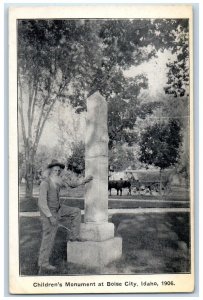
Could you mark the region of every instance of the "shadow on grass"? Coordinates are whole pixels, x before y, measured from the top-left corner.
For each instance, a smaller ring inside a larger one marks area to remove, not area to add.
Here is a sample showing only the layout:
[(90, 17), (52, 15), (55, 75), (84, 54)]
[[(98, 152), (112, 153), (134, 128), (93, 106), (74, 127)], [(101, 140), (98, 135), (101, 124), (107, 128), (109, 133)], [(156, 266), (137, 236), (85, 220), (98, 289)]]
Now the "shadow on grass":
[[(82, 267), (71, 263), (67, 263), (67, 255), (66, 251), (67, 243), (67, 234), (65, 228), (59, 228), (55, 241), (55, 245), (50, 259), (50, 263), (56, 266), (57, 270), (54, 275), (104, 274), (152, 274), (175, 273), (185, 273), (190, 272), (189, 213), (166, 213), (160, 214), (152, 213), (150, 214), (139, 214), (135, 215), (121, 214), (114, 214), (109, 221), (114, 223), (115, 227), (115, 236), (121, 236), (123, 243), (123, 253), (121, 259), (111, 263), (107, 266), (99, 270), (94, 268)], [(20, 228), (20, 271), (21, 275), (37, 275), (38, 272), (37, 261), (41, 239), (41, 224), (39, 218), (35, 218), (21, 217)]]

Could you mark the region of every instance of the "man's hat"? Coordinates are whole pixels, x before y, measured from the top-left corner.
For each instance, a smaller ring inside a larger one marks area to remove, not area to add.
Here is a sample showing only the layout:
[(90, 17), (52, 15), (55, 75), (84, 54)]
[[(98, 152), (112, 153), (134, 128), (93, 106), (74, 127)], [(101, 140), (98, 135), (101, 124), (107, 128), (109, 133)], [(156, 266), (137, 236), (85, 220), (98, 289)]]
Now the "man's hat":
[(59, 162), (57, 161), (59, 160), (53, 159), (52, 161), (48, 166), (48, 168), (51, 168), (55, 166), (58, 166), (63, 169), (65, 168), (65, 165)]

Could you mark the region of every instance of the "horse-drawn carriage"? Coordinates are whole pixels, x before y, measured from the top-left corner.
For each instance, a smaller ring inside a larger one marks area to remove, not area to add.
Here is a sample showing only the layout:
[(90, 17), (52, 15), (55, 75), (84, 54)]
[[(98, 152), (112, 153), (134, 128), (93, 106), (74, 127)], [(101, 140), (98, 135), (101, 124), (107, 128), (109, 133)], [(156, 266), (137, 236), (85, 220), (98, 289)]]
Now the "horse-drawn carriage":
[(112, 187), (117, 190), (117, 195), (122, 195), (122, 189), (127, 189), (127, 195), (136, 194), (148, 194), (150, 195), (162, 193), (164, 194), (169, 192), (171, 187), (171, 170), (163, 170), (161, 176), (161, 181), (160, 178), (160, 170), (149, 170), (144, 169), (140, 170), (128, 170), (122, 173), (116, 173), (110, 176), (109, 177), (109, 185), (108, 185), (110, 196)]
[(131, 188), (133, 193), (136, 194), (136, 193), (141, 194), (147, 194), (147, 193), (151, 195), (155, 193), (166, 193), (170, 191), (171, 185), (171, 170), (167, 170), (163, 171), (160, 177), (160, 171), (158, 170), (149, 170), (143, 169), (141, 170), (134, 170), (126, 171), (126, 175), (131, 182)]

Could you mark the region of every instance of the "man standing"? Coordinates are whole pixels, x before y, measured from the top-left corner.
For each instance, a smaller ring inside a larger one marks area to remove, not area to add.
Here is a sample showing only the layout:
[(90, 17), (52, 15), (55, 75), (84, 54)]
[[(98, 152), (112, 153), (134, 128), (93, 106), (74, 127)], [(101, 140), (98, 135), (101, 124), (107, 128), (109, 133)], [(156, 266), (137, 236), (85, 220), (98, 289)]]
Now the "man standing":
[(68, 187), (74, 188), (80, 185), (84, 185), (93, 179), (92, 175), (85, 178), (85, 179), (77, 182), (73, 182), (70, 180), (62, 180), (61, 176), (61, 172), (66, 166), (56, 160), (52, 160), (52, 161), (48, 166), (49, 175), (46, 179), (41, 182), (39, 194), (39, 199), (38, 204), (40, 212), (43, 232), (42, 235), (42, 240), (40, 249), (38, 262), (39, 270), (39, 274), (48, 271), (55, 271), (56, 267), (50, 265), (49, 260), (50, 255), (52, 250), (57, 230), (59, 224), (65, 225), (70, 224), (70, 230), (69, 241), (79, 241), (79, 236), (81, 217), (81, 212), (79, 208), (71, 207), (64, 205), (60, 203), (59, 195), (61, 187)]

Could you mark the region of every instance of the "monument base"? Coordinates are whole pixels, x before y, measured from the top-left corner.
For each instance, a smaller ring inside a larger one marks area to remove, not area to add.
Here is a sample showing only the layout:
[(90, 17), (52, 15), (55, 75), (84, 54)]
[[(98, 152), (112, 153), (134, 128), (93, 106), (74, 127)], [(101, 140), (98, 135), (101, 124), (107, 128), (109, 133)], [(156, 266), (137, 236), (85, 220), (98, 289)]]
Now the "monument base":
[(118, 237), (117, 237), (104, 241), (95, 241), (73, 242), (68, 242), (67, 245), (67, 261), (73, 263), (89, 267), (102, 267), (106, 265), (111, 262), (120, 258), (122, 254), (122, 238)]
[(107, 222), (99, 224), (95, 223), (81, 223), (80, 230), (80, 238), (84, 241), (103, 241), (108, 240), (114, 238), (114, 224), (112, 223)]

